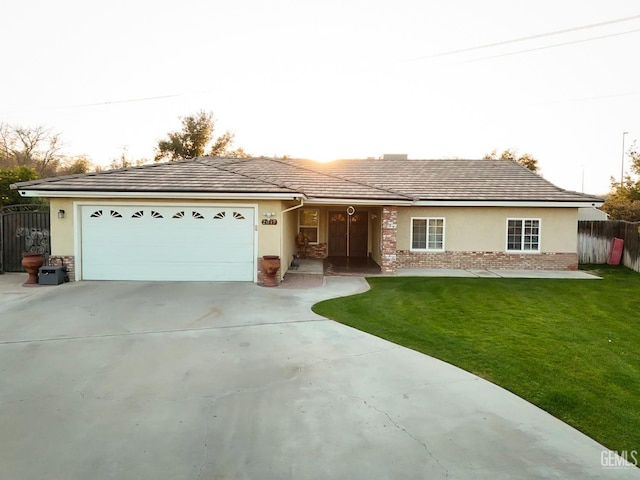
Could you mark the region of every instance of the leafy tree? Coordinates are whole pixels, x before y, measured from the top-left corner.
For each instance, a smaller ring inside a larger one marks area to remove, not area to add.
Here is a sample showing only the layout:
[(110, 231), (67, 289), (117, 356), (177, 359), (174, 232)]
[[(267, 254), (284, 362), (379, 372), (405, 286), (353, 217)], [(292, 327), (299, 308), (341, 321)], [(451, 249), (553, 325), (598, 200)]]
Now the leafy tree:
[(168, 139), (159, 141), (156, 149), (155, 162), (165, 159), (172, 161), (193, 158), (205, 155), (218, 156), (248, 156), (242, 149), (230, 150), (235, 135), (228, 131), (214, 139), (215, 121), (212, 112), (199, 111), (196, 114), (181, 118), (182, 130), (168, 133)]
[(143, 158), (134, 160), (127, 157), (127, 149), (128, 148), (124, 147), (119, 157), (112, 160), (108, 167), (110, 169), (119, 169), (128, 168), (134, 166), (139, 166), (143, 165), (149, 161)]
[(224, 154), (225, 157), (232, 158), (250, 158), (253, 156), (252, 155), (245, 152), (243, 148), (239, 147), (239, 148), (232, 150), (227, 150)]
[(601, 209), (606, 212), (611, 220), (625, 220), (631, 222), (640, 222), (640, 201), (636, 200), (624, 200), (616, 198), (607, 197)]
[(505, 150), (499, 157), (495, 149), (490, 153), (484, 155), (483, 159), (492, 160), (509, 160), (514, 161), (522, 165), (526, 168), (536, 173), (539, 173), (540, 169), (538, 164), (538, 160), (531, 155), (527, 153), (520, 155), (519, 156), (517, 150), (512, 148)]
[(622, 184), (611, 177), (611, 190), (607, 196), (602, 209), (609, 214), (612, 220), (624, 220), (634, 222), (640, 221), (640, 180), (636, 177), (640, 175), (640, 149), (635, 141), (630, 148), (628, 154), (631, 159), (631, 164), (630, 169), (635, 174), (635, 178), (629, 174), (625, 175)]
[(18, 166), (10, 169), (0, 170), (0, 207), (11, 205), (29, 203), (39, 203), (40, 199), (30, 198), (24, 198), (20, 196), (18, 190), (12, 190), (10, 187), (11, 184), (19, 182), (34, 180), (38, 179), (38, 176), (33, 168), (22, 166)]
[(95, 171), (96, 168), (88, 157), (84, 156), (80, 156), (73, 158), (69, 158), (64, 160), (55, 175), (75, 175), (80, 174), (87, 173), (91, 171)]

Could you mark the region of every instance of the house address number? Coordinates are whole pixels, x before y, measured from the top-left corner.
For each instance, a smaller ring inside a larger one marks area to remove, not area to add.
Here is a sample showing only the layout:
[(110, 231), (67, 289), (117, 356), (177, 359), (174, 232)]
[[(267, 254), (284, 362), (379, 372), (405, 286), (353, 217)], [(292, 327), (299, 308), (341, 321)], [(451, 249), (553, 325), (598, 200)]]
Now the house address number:
[(262, 225), (277, 225), (277, 219), (263, 219), (262, 221)]

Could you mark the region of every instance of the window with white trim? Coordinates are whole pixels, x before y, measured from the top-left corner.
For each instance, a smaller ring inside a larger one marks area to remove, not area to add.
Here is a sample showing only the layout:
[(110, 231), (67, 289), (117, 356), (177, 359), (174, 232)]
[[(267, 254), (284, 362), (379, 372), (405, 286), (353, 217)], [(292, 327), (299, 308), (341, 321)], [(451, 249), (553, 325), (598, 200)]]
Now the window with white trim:
[(411, 250), (426, 251), (444, 251), (444, 230), (445, 218), (411, 218)]
[(541, 223), (539, 219), (507, 219), (507, 251), (516, 252), (540, 252), (540, 225)]
[(305, 235), (310, 244), (318, 244), (319, 214), (319, 209), (299, 209), (299, 232)]

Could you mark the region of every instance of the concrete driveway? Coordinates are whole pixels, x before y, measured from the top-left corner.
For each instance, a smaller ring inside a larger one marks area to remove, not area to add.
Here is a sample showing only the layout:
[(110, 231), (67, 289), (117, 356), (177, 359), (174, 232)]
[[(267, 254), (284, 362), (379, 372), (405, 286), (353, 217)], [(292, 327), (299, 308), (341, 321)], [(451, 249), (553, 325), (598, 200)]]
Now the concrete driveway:
[(83, 282), (63, 285), (0, 305), (0, 464), (3, 478), (16, 479), (486, 479), (612, 478), (640, 479), (640, 469), (615, 467), (600, 445), (514, 395), (450, 365), (317, 316), (309, 308), (319, 299), (365, 291), (366, 284), (362, 278), (332, 277), (321, 287), (303, 290), (259, 287), (248, 283)]

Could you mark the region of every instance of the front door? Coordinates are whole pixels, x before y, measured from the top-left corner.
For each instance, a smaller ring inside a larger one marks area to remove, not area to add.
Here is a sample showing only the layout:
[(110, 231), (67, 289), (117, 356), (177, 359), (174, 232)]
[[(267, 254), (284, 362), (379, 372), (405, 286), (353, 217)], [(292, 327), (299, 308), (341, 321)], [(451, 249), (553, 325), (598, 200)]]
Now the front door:
[(367, 257), (368, 251), (368, 212), (356, 212), (350, 216), (349, 231), (349, 257)]
[(352, 215), (348, 215), (347, 211), (331, 211), (329, 214), (329, 228), (328, 251), (329, 256), (367, 257), (368, 251), (368, 212), (356, 212)]

